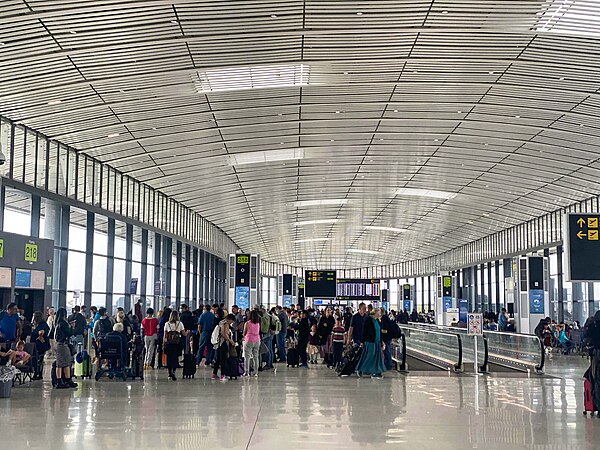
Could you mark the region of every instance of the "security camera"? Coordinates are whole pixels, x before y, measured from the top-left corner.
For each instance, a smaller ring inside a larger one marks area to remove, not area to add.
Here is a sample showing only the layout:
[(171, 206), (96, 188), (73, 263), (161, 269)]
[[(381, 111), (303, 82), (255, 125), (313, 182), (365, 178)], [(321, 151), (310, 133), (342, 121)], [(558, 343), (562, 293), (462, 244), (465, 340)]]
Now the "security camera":
[(0, 166), (5, 164), (6, 162), (6, 155), (5, 155), (2, 150), (2, 146), (0, 143)]

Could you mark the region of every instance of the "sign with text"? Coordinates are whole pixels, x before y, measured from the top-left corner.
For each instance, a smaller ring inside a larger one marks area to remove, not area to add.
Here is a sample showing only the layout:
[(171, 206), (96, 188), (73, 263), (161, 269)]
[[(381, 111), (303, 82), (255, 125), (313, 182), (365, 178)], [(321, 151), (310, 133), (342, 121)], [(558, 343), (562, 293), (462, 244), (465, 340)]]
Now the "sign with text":
[(235, 262), (235, 286), (241, 286), (250, 287), (250, 254), (237, 254)]
[(442, 299), (443, 303), (443, 312), (447, 312), (448, 310), (452, 308), (452, 297), (446, 296), (445, 295)]
[(33, 243), (29, 243), (25, 244), (25, 261), (28, 262), (37, 262), (38, 260), (38, 245)]
[(137, 295), (138, 282), (138, 278), (132, 278), (130, 284), (130, 292), (128, 292), (132, 295)]
[(248, 308), (249, 308), (250, 288), (246, 286), (236, 286), (235, 289), (235, 302), (238, 307), (243, 311)]
[(335, 269), (326, 271), (320, 270), (314, 270), (310, 271), (305, 271), (305, 297), (336, 297), (337, 292), (336, 285), (337, 278)]
[(568, 214), (566, 217), (566, 245), (565, 245), (567, 268), (566, 274), (569, 281), (600, 281), (600, 258), (597, 257), (600, 253), (599, 227), (600, 221), (600, 214), (579, 214)]
[(0, 239), (0, 258), (4, 258), (4, 239)]
[(31, 271), (29, 270), (20, 269), (16, 269), (15, 274), (15, 288), (30, 288), (31, 282)]
[(530, 289), (529, 294), (530, 310), (530, 314), (545, 314), (544, 307), (544, 290), (540, 289)]
[(467, 327), (468, 335), (483, 335), (483, 315), (480, 313), (469, 313), (467, 319)]
[(337, 279), (337, 300), (365, 300), (370, 301), (379, 300), (381, 292), (380, 287), (380, 279)]
[(443, 276), (442, 279), (442, 296), (445, 297), (452, 297), (452, 276)]
[(404, 284), (403, 287), (403, 300), (411, 300), (411, 285), (409, 284)]

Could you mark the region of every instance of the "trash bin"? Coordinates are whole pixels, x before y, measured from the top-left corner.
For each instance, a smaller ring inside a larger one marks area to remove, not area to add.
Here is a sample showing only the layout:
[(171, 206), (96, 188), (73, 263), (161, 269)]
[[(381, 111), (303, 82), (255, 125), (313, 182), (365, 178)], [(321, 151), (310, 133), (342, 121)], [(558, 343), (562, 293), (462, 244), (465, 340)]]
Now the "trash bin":
[(8, 398), (11, 396), (12, 384), (12, 379), (8, 381), (1, 381), (0, 384), (0, 398)]

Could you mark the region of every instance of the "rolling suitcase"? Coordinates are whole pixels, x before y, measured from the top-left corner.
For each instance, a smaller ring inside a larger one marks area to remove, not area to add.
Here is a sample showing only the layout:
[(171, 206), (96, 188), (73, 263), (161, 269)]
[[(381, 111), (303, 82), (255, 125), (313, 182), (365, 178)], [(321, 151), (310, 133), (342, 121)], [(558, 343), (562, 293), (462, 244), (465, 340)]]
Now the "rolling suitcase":
[(287, 351), (286, 362), (287, 360), (287, 367), (298, 367), (300, 363), (298, 350), (294, 347), (290, 347)]
[(362, 347), (357, 347), (359, 348), (352, 347), (343, 358), (341, 363), (337, 369), (339, 376), (343, 377), (352, 375), (356, 370), (359, 361), (362, 354)]
[(190, 352), (190, 343), (193, 341), (189, 340), (184, 347), (183, 364), (183, 378), (186, 379), (194, 378), (197, 369), (196, 364), (195, 356)]
[[(78, 345), (79, 350), (75, 357), (74, 370), (74, 376), (77, 378), (84, 379), (86, 378), (91, 379), (92, 375), (92, 364), (89, 350), (83, 350), (83, 344)], [(88, 348), (89, 346), (90, 339), (88, 339)]]
[(590, 412), (590, 415), (594, 415), (595, 410), (593, 400), (592, 389), (592, 385), (589, 379), (586, 378), (584, 381), (584, 409), (583, 414), (586, 415)]

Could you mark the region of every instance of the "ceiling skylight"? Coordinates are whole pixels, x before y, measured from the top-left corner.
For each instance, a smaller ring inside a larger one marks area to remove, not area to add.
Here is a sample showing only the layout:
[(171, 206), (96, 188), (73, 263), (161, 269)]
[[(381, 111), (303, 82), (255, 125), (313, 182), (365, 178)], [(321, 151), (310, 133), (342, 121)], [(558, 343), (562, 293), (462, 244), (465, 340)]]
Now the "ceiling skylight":
[(319, 206), (336, 205), (343, 205), (347, 203), (349, 199), (322, 199), (318, 200), (309, 200), (297, 201), (295, 204), (296, 207)]
[(310, 79), (310, 67), (306, 64), (279, 64), (277, 65), (266, 65), (209, 69), (198, 71), (195, 75), (193, 80), (198, 93), (204, 93), (243, 90), (277, 88), (309, 85)]
[(448, 200), (453, 198), (457, 196), (457, 193), (442, 191), (425, 189), (415, 188), (401, 188), (396, 191), (396, 195), (401, 196), (415, 196), (432, 198)]
[(312, 238), (310, 239), (303, 239), (295, 240), (294, 242), (298, 244), (300, 243), (319, 242), (323, 242), (328, 241), (331, 239), (329, 238)]
[(298, 227), (299, 226), (313, 225), (328, 224), (332, 224), (337, 223), (339, 219), (318, 219), (316, 220), (311, 220), (295, 222), (294, 226)]
[(538, 19), (535, 28), (535, 32), (548, 32), (597, 37), (600, 32), (600, 10), (596, 1), (592, 0), (550, 0), (543, 3), (542, 10), (538, 14)]
[(370, 255), (374, 255), (379, 254), (377, 253), (379, 252), (370, 250), (354, 249), (347, 249), (347, 252), (351, 253), (366, 254)]
[(281, 149), (275, 150), (238, 153), (227, 155), (229, 165), (235, 166), (247, 164), (255, 164), (291, 160), (297, 160), (304, 159), (305, 154), (303, 148), (292, 148), (288, 149)]
[(395, 233), (403, 233), (408, 231), (407, 229), (391, 227), (379, 226), (365, 226), (365, 229), (370, 230), (379, 231), (383, 231)]

